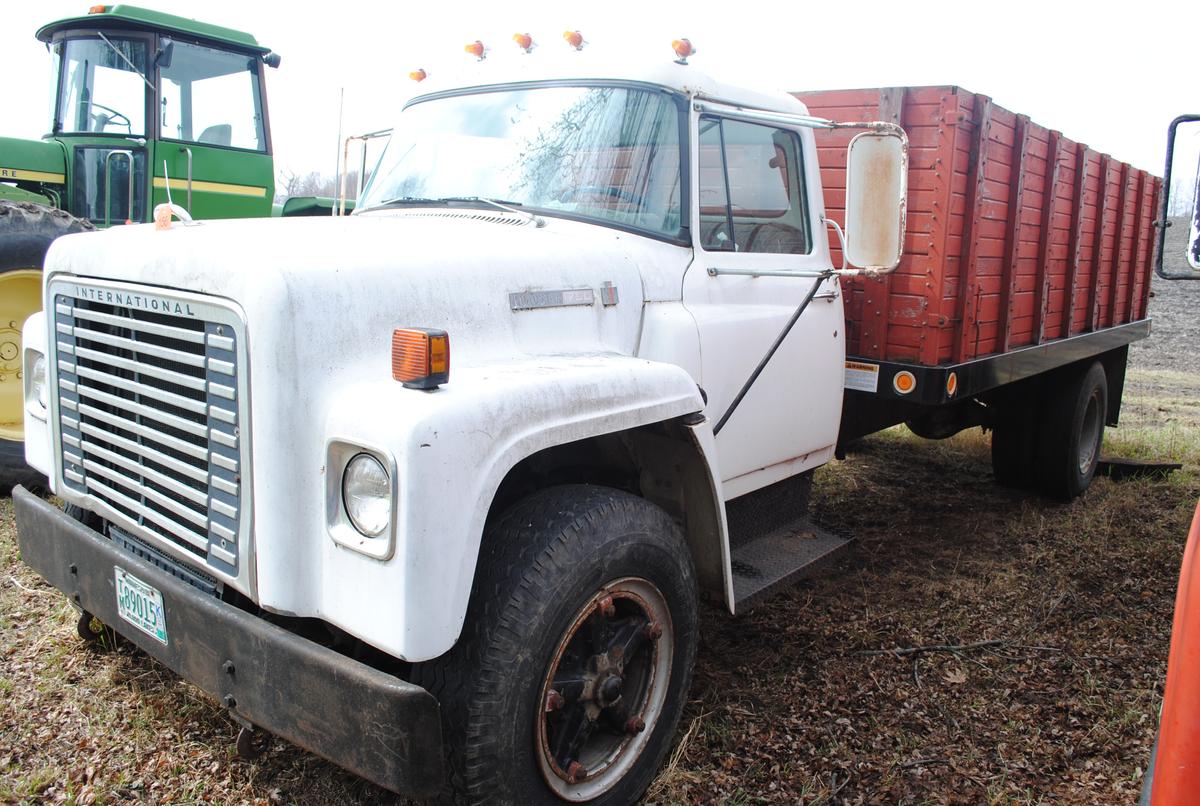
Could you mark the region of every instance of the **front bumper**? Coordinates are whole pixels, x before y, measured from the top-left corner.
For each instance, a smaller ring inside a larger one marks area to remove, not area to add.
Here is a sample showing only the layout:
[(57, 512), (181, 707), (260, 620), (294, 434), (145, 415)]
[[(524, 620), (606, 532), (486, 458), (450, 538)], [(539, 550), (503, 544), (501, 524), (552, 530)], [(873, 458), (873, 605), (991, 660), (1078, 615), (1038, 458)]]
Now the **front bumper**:
[[(402, 794), (425, 795), (438, 791), (443, 779), (441, 731), (438, 701), (429, 692), (308, 640), (198, 590), (115, 546), (112, 542), (19, 486), (13, 492), (21, 559), (82, 607), (153, 657), (225, 704), (238, 716), (383, 787)], [(114, 566), (119, 566), (161, 591), (169, 644), (165, 645), (119, 618), (116, 605)]]

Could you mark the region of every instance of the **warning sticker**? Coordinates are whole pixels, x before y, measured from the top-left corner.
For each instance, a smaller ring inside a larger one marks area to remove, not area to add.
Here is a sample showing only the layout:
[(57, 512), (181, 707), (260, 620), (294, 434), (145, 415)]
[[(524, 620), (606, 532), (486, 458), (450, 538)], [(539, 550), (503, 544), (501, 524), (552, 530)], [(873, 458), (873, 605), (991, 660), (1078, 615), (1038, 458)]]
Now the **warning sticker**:
[(845, 370), (844, 387), (848, 389), (873, 393), (877, 392), (879, 373), (879, 365), (870, 363), (851, 361), (845, 361)]

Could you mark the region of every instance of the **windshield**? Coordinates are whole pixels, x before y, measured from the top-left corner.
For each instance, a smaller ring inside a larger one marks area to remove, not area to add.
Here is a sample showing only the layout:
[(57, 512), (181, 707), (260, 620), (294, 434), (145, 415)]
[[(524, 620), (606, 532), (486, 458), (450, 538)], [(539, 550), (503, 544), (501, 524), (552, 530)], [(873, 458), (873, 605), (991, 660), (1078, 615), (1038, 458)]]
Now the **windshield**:
[(146, 41), (107, 37), (108, 42), (98, 38), (66, 40), (62, 63), (62, 89), (54, 129), (55, 133), (113, 133), (138, 136), (145, 135)]
[(661, 91), (610, 87), (555, 87), (537, 87), (445, 97), (407, 107), (358, 205), (360, 211), (389, 204), (420, 203), (449, 198), (479, 197), (534, 208), (543, 213), (579, 216), (674, 237), (681, 233), (680, 117), (676, 100)]

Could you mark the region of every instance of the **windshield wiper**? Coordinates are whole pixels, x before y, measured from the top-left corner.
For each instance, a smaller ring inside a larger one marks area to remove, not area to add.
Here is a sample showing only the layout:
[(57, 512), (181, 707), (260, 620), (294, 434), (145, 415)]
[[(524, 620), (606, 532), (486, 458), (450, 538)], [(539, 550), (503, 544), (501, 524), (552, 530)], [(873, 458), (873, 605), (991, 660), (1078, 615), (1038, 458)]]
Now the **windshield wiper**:
[(411, 204), (446, 204), (448, 200), (440, 198), (433, 198), (406, 196), (385, 199), (374, 207), (378, 207)]

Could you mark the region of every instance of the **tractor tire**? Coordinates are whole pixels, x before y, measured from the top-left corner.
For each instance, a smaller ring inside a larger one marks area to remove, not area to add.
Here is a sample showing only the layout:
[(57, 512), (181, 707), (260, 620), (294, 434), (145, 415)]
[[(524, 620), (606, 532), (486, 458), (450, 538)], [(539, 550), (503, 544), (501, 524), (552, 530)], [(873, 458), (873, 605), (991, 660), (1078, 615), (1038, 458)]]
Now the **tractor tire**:
[(7, 492), (18, 483), (39, 485), (44, 483), (43, 476), (26, 465), (24, 458), (23, 427), (24, 407), (21, 330), (26, 319), (41, 309), (41, 272), (46, 253), (52, 241), (61, 235), (95, 229), (90, 222), (75, 217), (64, 211), (38, 204), (0, 200), (0, 491)]
[(558, 804), (569, 802), (616, 806), (635, 802), (649, 786), (672, 743), (685, 702), (697, 647), (697, 584), (687, 545), (676, 523), (661, 508), (631, 494), (604, 487), (577, 485), (551, 488), (530, 495), (489, 526), (481, 549), (465, 626), (454, 648), (440, 658), (413, 666), (409, 679), (433, 693), (440, 701), (449, 780), (438, 801), (455, 804)]
[(1099, 461), (1106, 419), (1107, 395), (1107, 379), (1102, 363), (1096, 362), (1064, 371), (1052, 388), (1047, 390), (1047, 405), (1041, 419), (1041, 437), (1038, 441), (1036, 461), (1038, 487), (1045, 496), (1068, 502), (1084, 492), (1092, 481)]

